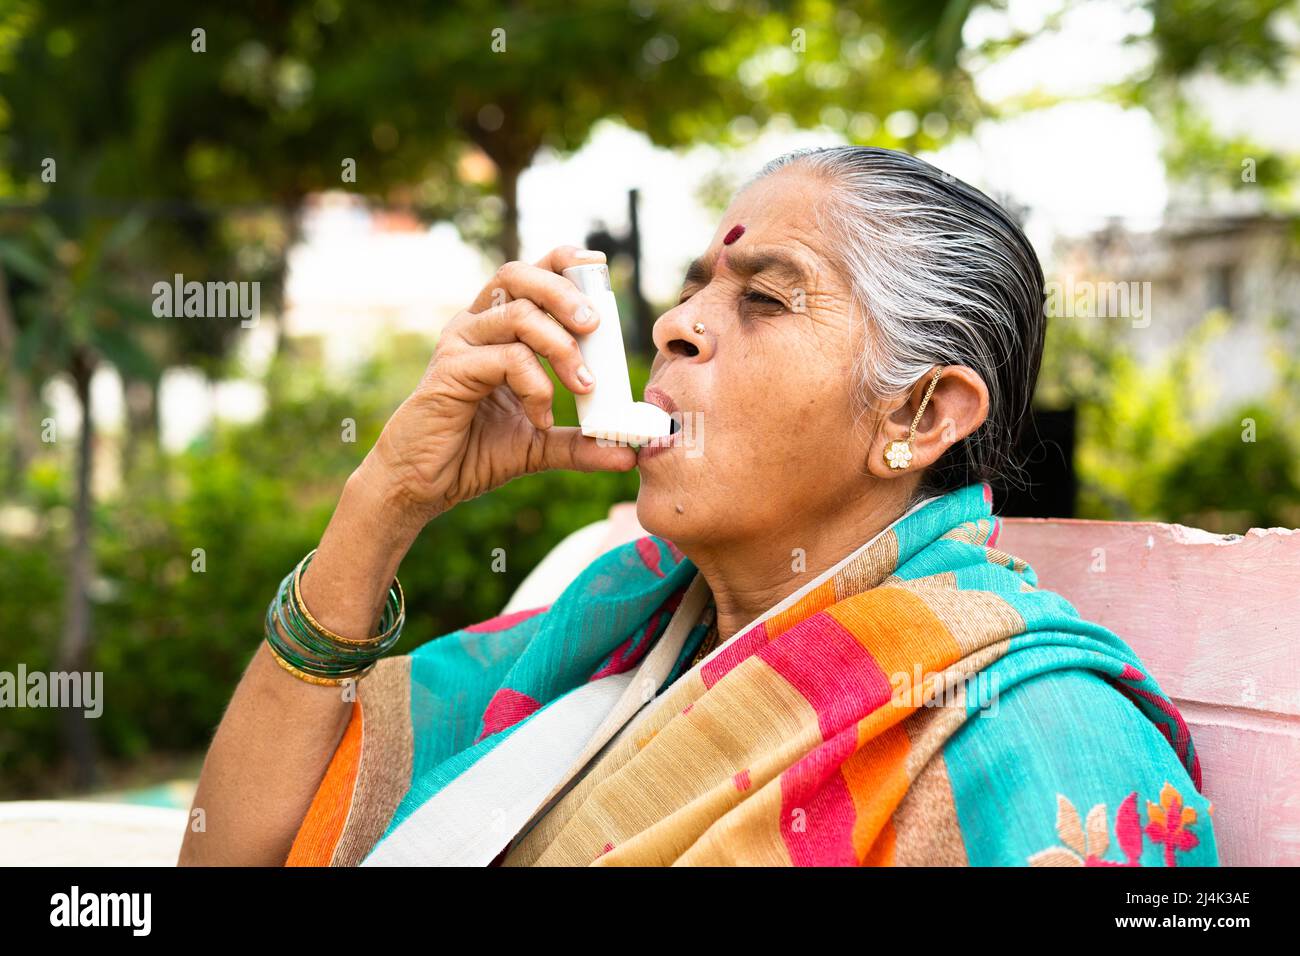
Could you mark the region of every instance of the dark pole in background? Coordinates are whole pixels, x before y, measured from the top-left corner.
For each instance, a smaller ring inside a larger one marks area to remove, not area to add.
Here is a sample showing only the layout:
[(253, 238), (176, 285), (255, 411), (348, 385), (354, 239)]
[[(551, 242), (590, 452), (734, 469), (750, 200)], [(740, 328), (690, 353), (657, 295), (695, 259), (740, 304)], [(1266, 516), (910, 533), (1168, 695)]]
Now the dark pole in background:
[(611, 267), (617, 256), (626, 255), (631, 256), (632, 272), (632, 283), (629, 292), (632, 305), (632, 321), (629, 328), (624, 329), (628, 349), (647, 354), (651, 351), (652, 337), (651, 333), (652, 321), (649, 305), (642, 293), (642, 270), (638, 212), (639, 190), (631, 189), (628, 194), (628, 208), (629, 228), (626, 235), (618, 238), (603, 226), (589, 233), (585, 238), (586, 247), (604, 252)]
[(631, 189), (628, 194), (629, 214), (629, 242), (633, 268), (633, 282), (632, 291), (635, 325), (636, 348), (647, 353), (652, 351), (651, 329), (653, 320), (650, 314), (649, 306), (642, 293), (642, 268), (638, 214), (639, 190)]

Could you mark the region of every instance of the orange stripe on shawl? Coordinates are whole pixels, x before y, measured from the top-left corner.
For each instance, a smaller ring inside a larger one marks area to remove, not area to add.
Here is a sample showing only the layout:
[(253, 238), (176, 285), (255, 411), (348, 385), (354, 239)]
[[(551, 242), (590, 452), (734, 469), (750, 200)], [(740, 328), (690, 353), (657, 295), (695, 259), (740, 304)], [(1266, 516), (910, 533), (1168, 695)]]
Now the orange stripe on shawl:
[(834, 579), (832, 578), (818, 586), (785, 610), (774, 615), (765, 622), (769, 640), (773, 640), (786, 630), (808, 617), (835, 603), (836, 597)]
[[(901, 721), (916, 709), (917, 695), (898, 703), (890, 702), (858, 721), (858, 749), (840, 768), (855, 809), (852, 843), (855, 855), (865, 865), (893, 865), (896, 834), (891, 817), (911, 785), (907, 762), (912, 745)], [(895, 692), (914, 687), (916, 663), (931, 672), (942, 669), (961, 657), (962, 649), (952, 633), (920, 596), (901, 588), (879, 588), (840, 601), (826, 612), (859, 640), (889, 680)]]
[(890, 587), (875, 589), (840, 601), (827, 610), (828, 615), (855, 637), (874, 659), (882, 672), (894, 683), (896, 675), (906, 675), (910, 685), (916, 663), (920, 662), (925, 670), (941, 670), (960, 658), (962, 649), (952, 634), (921, 597), (901, 588)]
[(906, 766), (911, 745), (908, 735), (902, 726), (896, 724), (872, 739), (859, 741), (859, 748), (840, 768), (850, 793), (855, 811), (852, 839), (855, 855), (866, 865), (892, 865), (894, 838), (891, 816), (907, 792), (910, 782)]
[(354, 704), (353, 713), (304, 820), (296, 836), (285, 866), (329, 866), (341, 836), (350, 811), (361, 758), (363, 730), (363, 713), (359, 698)]

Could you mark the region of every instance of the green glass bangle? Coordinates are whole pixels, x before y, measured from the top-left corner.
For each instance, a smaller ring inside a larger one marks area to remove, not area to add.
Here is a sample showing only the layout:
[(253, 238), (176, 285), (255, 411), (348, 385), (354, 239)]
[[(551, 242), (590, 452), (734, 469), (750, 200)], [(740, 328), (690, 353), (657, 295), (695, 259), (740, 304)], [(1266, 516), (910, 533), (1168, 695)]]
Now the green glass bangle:
[[(357, 653), (355, 649), (342, 650), (312, 639), (311, 633), (303, 621), (293, 615), (293, 604), (285, 586), (272, 606), (268, 624), (273, 646), (292, 663), (305, 669), (335, 676), (348, 673), (367, 666), (392, 647), (394, 642), (390, 640), (363, 653)], [(277, 622), (282, 626), (280, 631), (273, 626)]]
[(337, 634), (320, 624), (310, 612), (302, 598), (301, 587), (301, 578), (318, 549), (313, 549), (299, 562), (293, 573), (293, 597), (296, 608), (314, 632), (318, 633), (335, 645), (368, 648), (388, 640), (404, 621), (404, 598), (399, 581), (395, 579), (386, 596), (385, 607), (381, 614), (379, 634), (360, 639), (352, 639)]
[(340, 646), (322, 636), (302, 617), (291, 592), (287, 587), (283, 586), (274, 603), (277, 618), (286, 635), (300, 645), (304, 654), (317, 656), (326, 662), (364, 663), (375, 659), (393, 647), (401, 631), (395, 630), (390, 638), (384, 642), (364, 648), (347, 645)]
[(276, 631), (274, 618), (268, 617), (266, 632), (266, 641), (276, 654), (295, 667), (314, 676), (337, 678), (358, 676), (373, 665), (373, 661), (362, 663), (332, 663), (305, 656), (300, 650), (288, 643)]
[(373, 668), (368, 668), (356, 674), (341, 678), (325, 678), (309, 674), (295, 667), (280, 656), (270, 644), (265, 644), (268, 652), (280, 667), (300, 680), (315, 685), (342, 687), (348, 683), (355, 683)]
[(336, 658), (359, 660), (377, 653), (384, 653), (397, 643), (405, 621), (404, 595), (397, 580), (388, 592), (380, 620), (381, 634), (361, 641), (345, 638), (330, 631), (319, 624), (306, 608), (302, 600), (300, 587), (301, 575), (315, 553), (315, 548), (299, 562), (292, 574), (291, 600), (281, 602), (290, 609), (290, 614), (295, 623), (294, 633), (306, 647), (330, 659)]
[(285, 663), (307, 675), (331, 681), (361, 676), (372, 668), (376, 660), (395, 646), (399, 639), (405, 623), (405, 604), (399, 581), (389, 588), (379, 623), (381, 633), (364, 641), (355, 641), (335, 634), (317, 623), (302, 603), (299, 587), (302, 573), (316, 552), (313, 548), (281, 582), (274, 599), (269, 604), (265, 620), (265, 636), (271, 650)]
[(274, 602), (268, 608), (265, 624), (265, 637), (267, 642), (278, 655), (294, 666), (314, 676), (331, 677), (345, 677), (361, 671), (366, 666), (352, 663), (332, 663), (311, 658), (290, 642), (277, 628), (277, 616)]

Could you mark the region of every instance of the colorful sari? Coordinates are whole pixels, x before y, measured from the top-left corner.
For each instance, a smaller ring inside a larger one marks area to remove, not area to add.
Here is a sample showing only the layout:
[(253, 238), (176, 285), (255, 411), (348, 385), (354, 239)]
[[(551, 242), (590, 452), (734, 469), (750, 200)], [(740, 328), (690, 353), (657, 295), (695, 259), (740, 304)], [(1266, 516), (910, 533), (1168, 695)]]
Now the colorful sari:
[(288, 865), (1078, 865), (1123, 866), (1218, 865), (1211, 820), (1193, 741), (1176, 707), (1127, 645), (1038, 583), (1028, 564), (995, 548), (999, 527), (987, 485), (972, 485), (920, 505), (689, 668), (709, 624), (710, 596), (702, 575), (670, 542), (650, 535), (601, 555), (550, 606), (507, 615), (434, 639), (407, 655), (385, 659), (360, 685), (353, 715), (293, 844)]

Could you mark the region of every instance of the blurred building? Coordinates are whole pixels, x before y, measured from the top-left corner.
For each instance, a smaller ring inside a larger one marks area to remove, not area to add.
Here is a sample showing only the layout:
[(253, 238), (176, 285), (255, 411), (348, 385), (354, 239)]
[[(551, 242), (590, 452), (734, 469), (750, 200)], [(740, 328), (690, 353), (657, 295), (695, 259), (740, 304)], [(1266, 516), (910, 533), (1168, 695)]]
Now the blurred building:
[(1221, 312), (1228, 328), (1213, 350), (1214, 373), (1206, 414), (1216, 414), (1263, 395), (1278, 382), (1273, 354), (1282, 347), (1294, 355), (1300, 347), (1300, 217), (1250, 213), (1175, 217), (1153, 231), (1134, 231), (1116, 223), (1080, 239), (1059, 239), (1055, 248), (1057, 267), (1054, 277), (1062, 309), (1052, 313), (1054, 320), (1077, 319), (1104, 323), (1103, 328), (1123, 337), (1141, 361), (1156, 362), (1185, 340), (1211, 313)]

